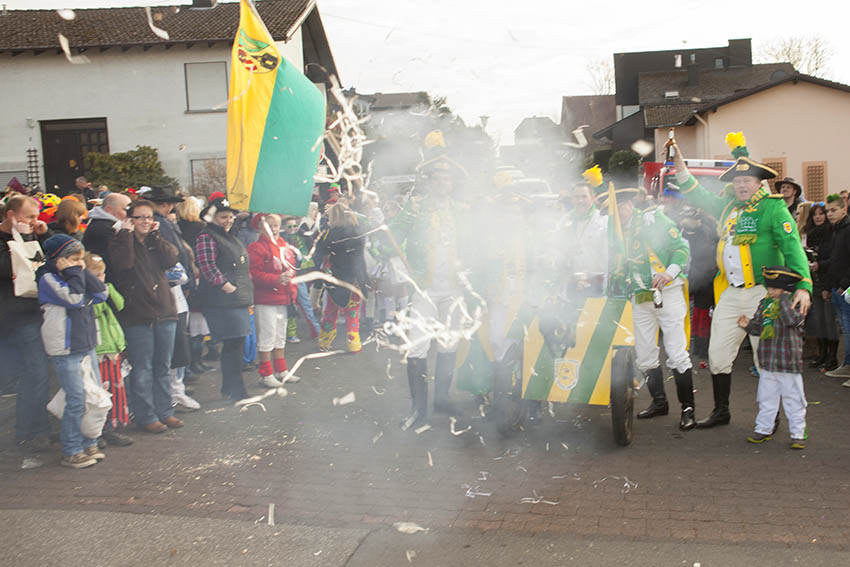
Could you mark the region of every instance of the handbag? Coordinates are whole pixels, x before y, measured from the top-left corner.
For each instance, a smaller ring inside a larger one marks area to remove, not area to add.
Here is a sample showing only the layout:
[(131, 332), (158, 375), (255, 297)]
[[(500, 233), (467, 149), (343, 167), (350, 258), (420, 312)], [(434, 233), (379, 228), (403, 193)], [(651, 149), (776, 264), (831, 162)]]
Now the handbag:
[[(93, 370), (90, 356), (85, 356), (81, 363), (83, 386), (85, 394), (85, 408), (80, 427), (82, 435), (86, 438), (93, 439), (101, 436), (109, 411), (112, 407), (111, 395), (103, 386)], [(47, 410), (61, 420), (64, 411), (65, 403), (65, 391), (61, 388), (48, 403)]]
[(40, 244), (37, 240), (29, 241), (24, 241), (18, 230), (13, 227), (12, 232), (13, 239), (7, 242), (10, 252), (12, 268), (12, 277), (15, 296), (25, 298), (38, 298), (38, 288), (36, 278), (36, 271), (44, 262), (44, 256)]

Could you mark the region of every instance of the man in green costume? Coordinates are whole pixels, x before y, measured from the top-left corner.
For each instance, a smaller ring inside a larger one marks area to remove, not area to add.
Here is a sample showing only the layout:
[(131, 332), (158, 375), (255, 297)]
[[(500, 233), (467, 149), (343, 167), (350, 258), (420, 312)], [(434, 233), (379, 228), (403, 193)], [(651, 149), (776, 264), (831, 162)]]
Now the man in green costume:
[[(777, 177), (774, 170), (749, 158), (743, 134), (729, 134), (726, 139), (737, 162), (719, 178), (732, 184), (719, 196), (703, 188), (687, 169), (681, 153), (674, 141), (676, 176), (681, 192), (690, 204), (706, 211), (718, 221), (719, 240), (717, 252), (718, 272), (714, 284), (716, 306), (713, 315), (709, 348), (709, 366), (712, 377), (715, 406), (710, 416), (697, 422), (697, 427), (704, 428), (728, 424), (730, 420), (729, 403), (732, 366), (746, 332), (736, 324), (740, 315), (753, 313), (766, 293), (762, 273), (763, 266), (783, 265), (802, 275), (791, 302), (804, 314), (808, 311), (811, 301), (812, 282), (808, 264), (796, 225), (781, 195), (772, 195), (763, 180)], [(758, 337), (750, 336), (753, 351), (757, 351)]]

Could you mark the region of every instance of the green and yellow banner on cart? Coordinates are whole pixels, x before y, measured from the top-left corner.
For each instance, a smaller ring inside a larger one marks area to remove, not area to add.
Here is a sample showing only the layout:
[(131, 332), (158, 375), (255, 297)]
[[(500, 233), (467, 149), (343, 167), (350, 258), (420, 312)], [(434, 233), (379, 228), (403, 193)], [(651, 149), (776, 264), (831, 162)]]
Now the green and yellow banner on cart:
[(313, 179), (321, 153), (326, 109), (324, 96), (302, 71), (283, 58), (251, 0), (241, 0), (240, 21), (232, 51), (228, 113), (227, 156), (227, 193), (231, 206), (240, 210), (297, 215), (306, 214), (313, 190)]

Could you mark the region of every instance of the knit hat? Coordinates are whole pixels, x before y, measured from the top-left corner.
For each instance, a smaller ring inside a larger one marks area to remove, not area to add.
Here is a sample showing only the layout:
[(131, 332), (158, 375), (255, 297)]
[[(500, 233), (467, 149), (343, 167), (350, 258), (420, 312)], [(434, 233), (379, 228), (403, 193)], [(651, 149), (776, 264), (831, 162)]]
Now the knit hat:
[(70, 236), (63, 234), (57, 234), (49, 238), (44, 242), (43, 247), (44, 252), (47, 257), (54, 260), (60, 257), (65, 257), (85, 251), (82, 243)]

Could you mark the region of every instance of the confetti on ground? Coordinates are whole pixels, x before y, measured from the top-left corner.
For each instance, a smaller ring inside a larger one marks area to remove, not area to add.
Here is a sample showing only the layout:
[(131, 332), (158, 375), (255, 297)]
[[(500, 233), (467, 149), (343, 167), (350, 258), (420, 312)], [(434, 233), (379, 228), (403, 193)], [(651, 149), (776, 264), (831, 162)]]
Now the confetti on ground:
[(29, 469), (38, 468), (43, 466), (43, 462), (36, 458), (27, 457), (23, 459), (23, 461), (21, 465), (21, 469)]
[(482, 446), (486, 446), (486, 444), (484, 440), (483, 436), (479, 435), (479, 441), (481, 442)]
[(319, 556), (322, 552), (322, 550), (320, 550), (314, 553), (312, 554), (315, 556)]
[(260, 402), (253, 402), (246, 404), (239, 410), (243, 413), (247, 412), (248, 408), (253, 407), (259, 407), (263, 412), (267, 411), (264, 405)]
[(474, 488), (467, 484), (462, 484), (461, 487), (466, 489), (465, 497), (473, 499), (479, 496), (488, 497), (492, 496), (492, 492), (485, 492), (479, 491), (480, 485), (476, 485)]
[(381, 431), (380, 430), (372, 439), (372, 443), (374, 444), (383, 436), (383, 432)]
[(811, 401), (806, 403), (808, 404), (806, 405), (819, 405), (822, 403), (819, 401)]
[(273, 503), (269, 503), (268, 508), (268, 525), (271, 526), (275, 526), (275, 504)]
[(488, 480), (488, 475), (490, 474), (486, 471), (479, 471), (479, 476), (478, 481), (484, 481)]
[(549, 505), (557, 505), (560, 503), (553, 501), (545, 500), (543, 497), (539, 496), (536, 490), (533, 490), (534, 497), (529, 497), (523, 498), (519, 501), (522, 503), (536, 504), (541, 503)]
[(416, 551), (412, 550), (406, 550), (405, 555), (408, 562), (411, 563), (416, 557)]
[(205, 414), (208, 414), (215, 413), (223, 411), (228, 408), (221, 407), (223, 408), (218, 408), (207, 410), (204, 411)]
[(341, 406), (349, 404), (355, 402), (356, 400), (355, 394), (353, 392), (349, 392), (349, 393), (339, 398), (333, 398), (332, 402), (334, 406)]
[(386, 374), (388, 379), (392, 380), (393, 378), (392, 374), (391, 373), (391, 360), (389, 357), (387, 360)]
[(426, 424), (414, 430), (415, 434), (420, 434), (431, 429), (431, 428), (430, 424)]
[(427, 454), (429, 467), (433, 467), (433, 461), (432, 456), (430, 451), (427, 451)]
[(450, 430), (451, 434), (456, 436), (461, 435), (466, 432), (472, 430), (471, 425), (462, 430), (457, 430), (456, 425), (457, 421), (455, 417), (451, 416), (450, 418)]
[(607, 476), (599, 480), (593, 482), (594, 489), (596, 488), (605, 481), (611, 479), (623, 481), (623, 487), (621, 491), (622, 494), (628, 494), (632, 489), (637, 488), (638, 484), (635, 482), (631, 481), (625, 476), (621, 477), (617, 476)]
[(567, 444), (563, 442), (561, 442), (561, 444), (565, 450), (568, 450), (569, 448)]
[(410, 535), (419, 532), (427, 532), (428, 530), (415, 523), (411, 522), (397, 522), (393, 524), (394, 528), (401, 533)]
[(371, 387), (375, 394), (380, 396), (385, 394), (385, 389), (379, 391), (373, 384)]

